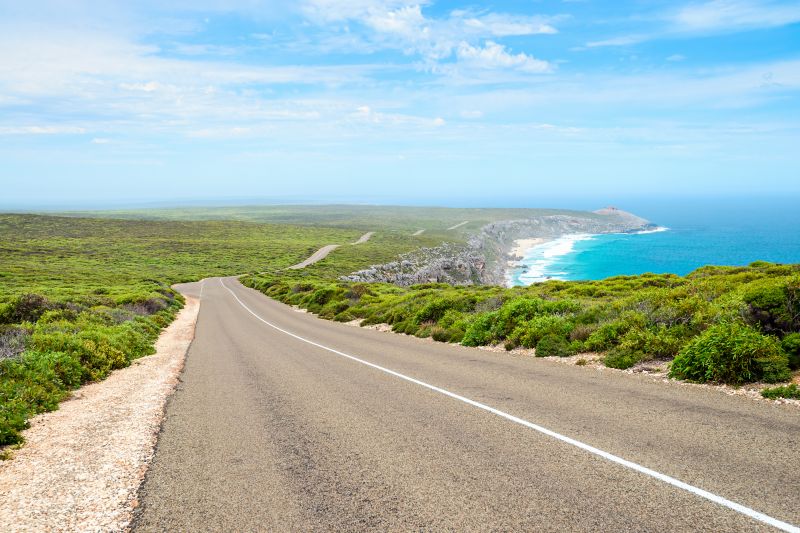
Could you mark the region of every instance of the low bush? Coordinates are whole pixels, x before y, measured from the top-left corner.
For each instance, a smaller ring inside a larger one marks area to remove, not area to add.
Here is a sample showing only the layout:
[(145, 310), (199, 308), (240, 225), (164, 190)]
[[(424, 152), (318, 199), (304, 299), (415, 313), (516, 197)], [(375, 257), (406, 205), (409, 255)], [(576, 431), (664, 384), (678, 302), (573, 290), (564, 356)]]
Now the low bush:
[(800, 388), (795, 384), (791, 384), (786, 386), (781, 386), (766, 388), (761, 391), (761, 395), (766, 398), (771, 399), (787, 398), (790, 399), (800, 399)]
[[(39, 323), (13, 327), (24, 330), (26, 337), (24, 349), (13, 357), (0, 360), (0, 445), (19, 443), (22, 439), (20, 432), (26, 428), (28, 418), (42, 412), (55, 409), (71, 390), (86, 382), (103, 379), (113, 370), (127, 366), (131, 360), (153, 352), (153, 344), (161, 328), (170, 322), (180, 305), (180, 299), (162, 298), (162, 305), (144, 304), (142, 308), (160, 309), (150, 316), (143, 316), (123, 310), (121, 315), (117, 310), (102, 306), (81, 311), (71, 310), (72, 315), (41, 313)], [(12, 331), (7, 325), (4, 332)]]
[(606, 353), (603, 359), (603, 364), (610, 368), (623, 369), (627, 369), (633, 366), (644, 358), (644, 354), (640, 352), (631, 351), (620, 348), (615, 348)]
[(536, 345), (535, 354), (538, 357), (546, 357), (551, 356), (566, 357), (574, 354), (568, 341), (563, 337), (549, 333), (541, 338)]
[(750, 322), (757, 325), (764, 331), (768, 333), (783, 333), (800, 332), (800, 278), (795, 277), (787, 280), (770, 280), (761, 283), (745, 292), (743, 300), (747, 306), (746, 314)]
[(788, 357), (788, 363), (791, 370), (800, 370), (800, 333), (792, 333), (783, 338), (782, 343), (782, 347)]
[[(703, 267), (686, 276), (647, 274), (639, 276), (621, 276), (595, 281), (566, 282), (554, 280), (522, 288), (467, 286), (455, 287), (434, 282), (404, 288), (384, 283), (358, 284), (321, 279), (305, 272), (260, 275), (243, 278), (243, 282), (287, 303), (297, 304), (317, 291), (334, 285), (338, 291), (320, 310), (321, 316), (342, 320), (363, 319), (363, 324), (387, 323), (400, 332), (416, 335), (430, 335), (438, 340), (473, 346), (501, 344), (510, 350), (520, 346), (535, 348), (548, 335), (561, 340), (547, 339), (540, 352), (564, 353), (601, 352), (607, 365), (624, 369), (650, 358), (670, 359), (685, 353), (674, 365), (673, 376), (685, 375), (688, 379), (738, 382), (758, 379), (777, 380), (786, 375), (786, 355), (792, 368), (800, 366), (797, 331), (800, 326), (800, 265), (781, 265), (759, 262), (746, 267)], [(698, 356), (703, 344), (688, 345), (718, 325), (735, 324), (746, 331), (732, 340), (731, 345), (714, 351), (714, 355)], [(742, 353), (726, 355), (735, 344)]]
[(0, 326), (0, 360), (17, 357), (23, 353), (29, 341), (31, 328), (24, 326)]
[(466, 329), (461, 343), (466, 346), (480, 346), (489, 344), (493, 338), (492, 332), (492, 328), (497, 318), (497, 311), (479, 315), (473, 319)]
[(47, 311), (53, 309), (54, 305), (44, 296), (37, 294), (23, 294), (18, 296), (0, 308), (0, 324), (15, 324), (25, 322), (35, 322)]
[(687, 344), (672, 363), (670, 370), (671, 377), (700, 382), (717, 382), (734, 384), (762, 380), (766, 382), (776, 382), (790, 378), (787, 358), (776, 338), (764, 335), (748, 326), (733, 322), (714, 325)]

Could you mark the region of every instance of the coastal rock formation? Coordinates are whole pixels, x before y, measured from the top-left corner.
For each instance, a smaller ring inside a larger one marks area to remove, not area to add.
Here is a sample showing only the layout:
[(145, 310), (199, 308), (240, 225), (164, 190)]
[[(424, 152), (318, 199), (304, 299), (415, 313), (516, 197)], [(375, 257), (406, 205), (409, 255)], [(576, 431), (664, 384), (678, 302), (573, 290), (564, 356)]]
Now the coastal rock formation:
[(345, 281), (364, 282), (385, 282), (406, 286), (423, 283), (441, 282), (455, 285), (500, 284), (504, 282), (509, 254), (515, 240), (534, 237), (546, 239), (554, 239), (568, 234), (585, 233), (597, 234), (641, 231), (653, 226), (646, 220), (615, 208), (607, 208), (591, 213), (576, 213), (540, 216), (527, 219), (494, 222), (485, 226), (465, 244), (447, 243), (434, 248), (425, 248), (403, 255), (396, 261), (380, 265), (376, 265), (340, 278)]

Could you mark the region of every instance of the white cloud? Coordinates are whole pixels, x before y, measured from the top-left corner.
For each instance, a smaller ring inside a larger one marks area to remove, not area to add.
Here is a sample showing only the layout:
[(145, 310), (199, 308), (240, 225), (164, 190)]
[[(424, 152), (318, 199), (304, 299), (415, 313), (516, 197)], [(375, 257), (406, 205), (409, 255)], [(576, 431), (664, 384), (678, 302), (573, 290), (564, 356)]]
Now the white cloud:
[(684, 55), (680, 54), (674, 54), (667, 57), (666, 56), (666, 61), (673, 62), (680, 62), (685, 60), (686, 58)]
[(800, 22), (800, 6), (797, 2), (786, 4), (771, 1), (761, 2), (750, 0), (713, 0), (705, 2), (689, 4), (679, 8), (655, 14), (652, 18), (660, 23), (661, 27), (648, 34), (639, 34), (625, 35), (586, 43), (586, 47), (625, 46), (662, 38), (676, 38), (698, 35), (717, 34), (756, 29), (778, 27)]
[(45, 126), (0, 126), (0, 135), (52, 135), (75, 134), (82, 134), (86, 133), (86, 129), (82, 127), (54, 125), (49, 125)]
[(729, 30), (753, 28), (766, 28), (786, 25), (800, 21), (800, 4), (793, 2), (782, 4), (774, 2), (755, 2), (747, 0), (714, 0), (709, 2), (689, 5), (678, 10), (672, 17), (672, 22), (684, 31)]
[(502, 14), (491, 13), (484, 16), (464, 18), (463, 23), (467, 28), (471, 28), (497, 37), (542, 34), (553, 34), (558, 33), (557, 29), (542, 19), (536, 17), (514, 16)]
[(479, 110), (465, 110), (458, 113), (462, 118), (469, 119), (479, 119), (483, 117), (484, 113)]
[(532, 73), (543, 73), (552, 71), (553, 67), (549, 62), (537, 59), (524, 53), (513, 54), (508, 51), (505, 46), (492, 41), (487, 41), (484, 46), (472, 46), (464, 42), (460, 43), (456, 53), (459, 61), (471, 67), (487, 69), (494, 69), (498, 68), (511, 69)]
[(160, 85), (158, 82), (152, 81), (144, 83), (121, 83), (120, 88), (131, 91), (153, 92), (159, 89)]
[(91, 140), (92, 145), (93, 144), (110, 144), (112, 141), (108, 138), (102, 138), (96, 137)]
[(420, 55), (430, 65), (453, 56), (464, 42), (476, 47), (482, 40), (502, 37), (558, 33), (553, 24), (559, 17), (524, 16), (499, 13), (478, 13), (467, 10), (454, 10), (444, 17), (429, 17), (422, 11), (427, 2), (394, 0), (360, 0), (350, 1), (328, 0), (306, 0), (303, 11), (311, 20), (323, 25), (334, 22), (360, 25), (368, 31), (359, 40), (353, 39), (351, 26), (325, 28), (331, 31), (341, 31), (350, 37), (349, 44), (362, 46), (364, 53), (371, 53), (377, 48), (398, 49), (409, 55), (414, 54)]
[(603, 40), (587, 42), (585, 46), (589, 48), (615, 46), (625, 46), (639, 43), (648, 40), (649, 36), (643, 35), (627, 35)]

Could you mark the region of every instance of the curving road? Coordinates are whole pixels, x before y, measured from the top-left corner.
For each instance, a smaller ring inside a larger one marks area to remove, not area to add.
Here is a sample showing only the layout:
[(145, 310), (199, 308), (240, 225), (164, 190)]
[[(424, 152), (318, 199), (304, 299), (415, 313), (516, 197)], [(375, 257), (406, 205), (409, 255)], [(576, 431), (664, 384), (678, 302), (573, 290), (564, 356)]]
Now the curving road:
[(331, 252), (341, 246), (339, 245), (326, 245), (321, 248), (315, 252), (305, 260), (297, 264), (288, 267), (286, 268), (295, 270), (304, 268), (321, 260), (328, 256)]
[[(315, 252), (305, 260), (297, 264), (288, 267), (286, 268), (295, 270), (304, 268), (310, 265), (320, 261), (327, 257), (330, 253), (342, 245), (332, 244), (324, 246)], [(363, 235), (356, 241), (350, 244), (353, 245), (359, 245), (368, 242), (375, 232), (368, 232)]]
[(358, 240), (350, 244), (355, 245), (362, 244), (368, 242), (375, 232), (368, 232), (364, 234), (358, 239)]
[[(153, 462), (141, 489), (134, 531), (385, 531), (389, 530), (620, 531), (793, 531), (800, 520), (800, 413), (794, 408), (725, 395), (715, 390), (654, 381), (647, 378), (441, 344), (324, 321), (271, 300), (230, 278), (205, 280), (195, 340), (189, 352), (181, 383), (170, 401)], [(185, 293), (200, 294), (199, 283), (182, 287)]]

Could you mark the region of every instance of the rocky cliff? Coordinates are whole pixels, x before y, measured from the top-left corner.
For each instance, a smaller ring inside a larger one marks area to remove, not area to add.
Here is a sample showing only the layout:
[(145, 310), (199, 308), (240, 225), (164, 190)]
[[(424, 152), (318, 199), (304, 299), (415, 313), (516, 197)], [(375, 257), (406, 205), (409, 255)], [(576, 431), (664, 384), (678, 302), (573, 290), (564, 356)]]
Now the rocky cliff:
[(362, 282), (386, 282), (404, 286), (422, 283), (439, 282), (457, 285), (490, 284), (503, 284), (509, 253), (515, 240), (525, 238), (553, 239), (567, 234), (584, 233), (599, 234), (637, 231), (653, 226), (646, 220), (615, 208), (606, 208), (593, 213), (562, 215), (548, 215), (526, 219), (495, 222), (485, 226), (465, 244), (447, 243), (434, 248), (425, 248), (403, 255), (396, 261), (371, 267), (343, 277), (342, 280)]

